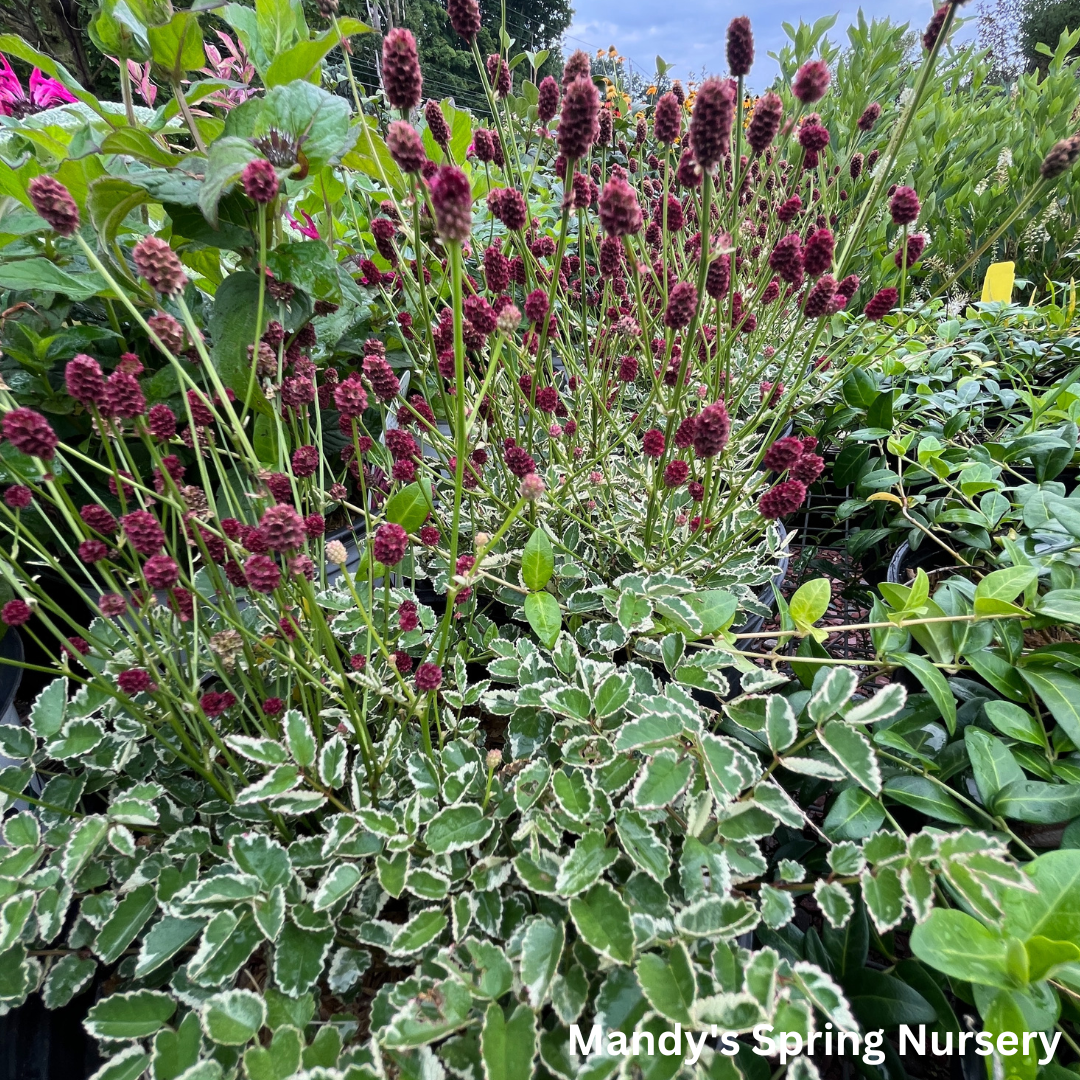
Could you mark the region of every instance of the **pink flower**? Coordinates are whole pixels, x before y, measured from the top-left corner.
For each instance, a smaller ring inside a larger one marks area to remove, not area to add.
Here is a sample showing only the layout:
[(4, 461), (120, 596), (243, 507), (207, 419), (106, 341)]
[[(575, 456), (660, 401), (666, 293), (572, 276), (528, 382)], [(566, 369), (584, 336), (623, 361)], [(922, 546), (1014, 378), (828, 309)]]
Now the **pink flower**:
[(38, 68), (33, 69), (29, 82), (29, 97), (25, 92), (19, 80), (5, 57), (0, 53), (0, 114), (20, 118), (65, 103), (76, 102), (76, 98), (57, 80), (44, 76)]
[(318, 230), (310, 214), (302, 210), (299, 212), (306, 222), (303, 226), (290, 215), (286, 212), (286, 217), (290, 227), (294, 229), (304, 236), (310, 239), (317, 240), (321, 238)]

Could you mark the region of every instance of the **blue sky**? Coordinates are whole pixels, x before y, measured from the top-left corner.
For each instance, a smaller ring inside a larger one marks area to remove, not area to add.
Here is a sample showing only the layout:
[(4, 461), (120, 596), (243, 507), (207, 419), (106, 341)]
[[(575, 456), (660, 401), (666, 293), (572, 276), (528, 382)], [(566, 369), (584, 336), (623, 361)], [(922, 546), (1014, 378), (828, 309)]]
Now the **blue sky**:
[[(566, 47), (597, 48), (614, 45), (638, 67), (651, 74), (657, 53), (674, 66), (671, 76), (685, 78), (699, 73), (703, 67), (710, 73), (723, 73), (726, 26), (732, 17), (749, 13), (754, 26), (756, 47), (755, 67), (749, 82), (766, 86), (778, 69), (766, 53), (779, 50), (786, 40), (781, 24), (786, 21), (796, 26), (800, 18), (809, 23), (823, 15), (835, 13), (839, 16), (830, 36), (839, 41), (862, 5), (867, 16), (890, 17), (897, 21), (910, 22), (922, 29), (932, 14), (934, 5), (928, 0), (875, 0), (861, 5), (855, 0), (741, 0), (609, 0), (574, 0), (575, 17), (567, 35)], [(960, 31), (959, 38), (973, 37), (974, 21)]]

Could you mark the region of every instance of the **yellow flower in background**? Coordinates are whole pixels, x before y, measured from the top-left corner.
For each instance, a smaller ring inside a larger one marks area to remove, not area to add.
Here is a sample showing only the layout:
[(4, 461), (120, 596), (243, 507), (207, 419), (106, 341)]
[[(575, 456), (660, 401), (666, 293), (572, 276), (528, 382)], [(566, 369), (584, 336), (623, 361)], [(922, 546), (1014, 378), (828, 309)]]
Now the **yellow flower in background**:
[(648, 87), (645, 92), (647, 96), (655, 96), (658, 91), (658, 87), (654, 84)]
[(618, 56), (618, 52), (614, 45), (610, 45), (608, 51), (608, 56), (613, 58)]

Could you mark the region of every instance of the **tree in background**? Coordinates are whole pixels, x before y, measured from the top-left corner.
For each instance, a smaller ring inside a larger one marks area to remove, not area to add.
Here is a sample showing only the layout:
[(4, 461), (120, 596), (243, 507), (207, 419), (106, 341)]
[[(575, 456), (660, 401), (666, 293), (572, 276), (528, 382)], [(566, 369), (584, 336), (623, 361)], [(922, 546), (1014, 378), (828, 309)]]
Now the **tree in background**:
[(1049, 56), (1039, 49), (1040, 44), (1053, 51), (1065, 29), (1072, 31), (1080, 29), (1080, 0), (990, 0), (979, 6), (979, 44), (990, 51), (994, 64), (994, 75), (1003, 81), (1009, 81), (1025, 70), (1045, 72)]
[[(372, 26), (376, 33), (354, 40), (353, 72), (364, 85), (373, 91), (380, 83), (379, 69), (382, 35), (394, 26), (405, 26), (415, 33), (425, 80), (424, 97), (442, 98), (453, 97), (460, 106), (486, 111), (483, 89), (468, 45), (451, 29), (444, 0), (342, 0), (338, 12), (358, 18)], [(506, 29), (516, 48), (536, 52), (548, 49), (549, 55), (540, 70), (540, 78), (549, 73), (558, 76), (562, 65), (560, 42), (574, 15), (569, 0), (505, 0)], [(483, 24), (476, 40), (482, 56), (499, 50), (498, 31), (502, 16), (501, 0), (480, 0)], [(311, 25), (319, 25), (312, 0)], [(527, 72), (526, 64), (515, 72), (516, 77)]]
[(88, 88), (95, 89), (96, 78), (102, 73), (104, 61), (89, 42), (86, 26), (93, 13), (93, 7), (88, 8), (74, 0), (0, 0), (0, 32), (18, 34), (36, 48), (62, 63)]
[(1080, 28), (1080, 0), (1024, 0), (1019, 30), (1020, 49), (1025, 60), (1027, 69), (1045, 72), (1050, 57), (1038, 50), (1040, 43), (1052, 49), (1056, 46), (1061, 35), (1066, 30), (1075, 31)]

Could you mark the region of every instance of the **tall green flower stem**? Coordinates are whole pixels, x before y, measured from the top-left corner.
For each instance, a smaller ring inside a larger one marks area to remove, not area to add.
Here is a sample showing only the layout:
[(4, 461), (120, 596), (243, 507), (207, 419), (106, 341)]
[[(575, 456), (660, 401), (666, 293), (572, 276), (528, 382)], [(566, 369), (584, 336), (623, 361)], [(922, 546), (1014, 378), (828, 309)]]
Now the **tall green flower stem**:
[(883, 189), (887, 186), (892, 167), (920, 105), (936, 64), (937, 59), (949, 34), (955, 15), (957, 4), (950, 1), (942, 27), (920, 71), (912, 100), (896, 128), (876, 169), (872, 186), (861, 206), (856, 221), (848, 233), (842, 253), (837, 261), (837, 279), (843, 279), (855, 247), (877, 203)]
[[(664, 453), (657, 463), (657, 475), (662, 475), (672, 449), (672, 437), (677, 424), (679, 407), (685, 387), (691, 356), (695, 350), (701, 315), (704, 304), (705, 287), (709, 263), (711, 215), (713, 191), (713, 179), (709, 170), (704, 170), (702, 176), (702, 195), (699, 219), (700, 227), (700, 249), (696, 285), (697, 296), (694, 310), (683, 341), (683, 348), (672, 401), (669, 408)], [(650, 497), (644, 532), (644, 543), (646, 551), (651, 544), (657, 513), (658, 503), (654, 492)]]
[(463, 335), (463, 273), (461, 241), (449, 241), (448, 246), (451, 268), (451, 300), (452, 304), (455, 377), (454, 412), (454, 444), (456, 457), (454, 479), (454, 502), (450, 528), (447, 607), (443, 620), (438, 656), (441, 663), (448, 648), (456, 598), (459, 590), (455, 583), (456, 567), (459, 548), (464, 472), (467, 454), (469, 433), (466, 423), (465, 353)]

